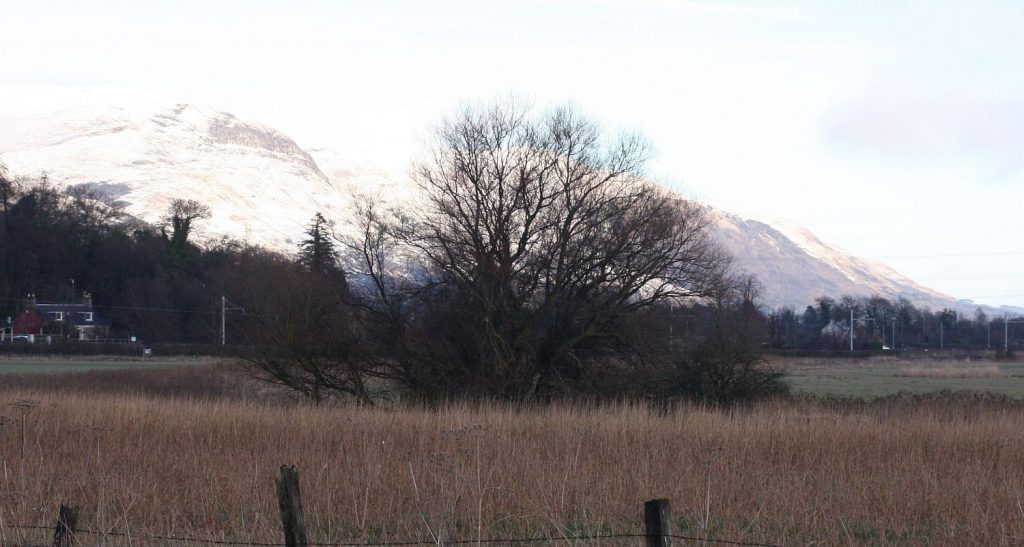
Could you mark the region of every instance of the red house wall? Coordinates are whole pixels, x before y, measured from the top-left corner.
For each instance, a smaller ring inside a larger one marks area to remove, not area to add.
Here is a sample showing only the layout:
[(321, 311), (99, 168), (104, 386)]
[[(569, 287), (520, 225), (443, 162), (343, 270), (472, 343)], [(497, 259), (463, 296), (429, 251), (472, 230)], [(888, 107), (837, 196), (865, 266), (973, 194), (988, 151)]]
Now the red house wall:
[(13, 320), (13, 331), (15, 335), (24, 334), (41, 334), (44, 320), (40, 313), (35, 308), (27, 308)]

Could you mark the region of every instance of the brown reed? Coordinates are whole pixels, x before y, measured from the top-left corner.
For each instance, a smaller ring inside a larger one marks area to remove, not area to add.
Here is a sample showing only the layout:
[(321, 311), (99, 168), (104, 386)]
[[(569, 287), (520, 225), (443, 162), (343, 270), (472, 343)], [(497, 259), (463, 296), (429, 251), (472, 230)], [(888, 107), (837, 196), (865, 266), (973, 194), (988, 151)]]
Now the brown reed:
[[(247, 399), (189, 398), (16, 387), (0, 390), (4, 418), (0, 427), (0, 540), (5, 543), (45, 540), (46, 533), (10, 528), (12, 524), (52, 526), (60, 501), (80, 505), (82, 525), (140, 536), (183, 535), (211, 539), (280, 541), (273, 483), (279, 464), (297, 464), (313, 541), (444, 540), (639, 532), (642, 501), (661, 496), (672, 498), (676, 529), (687, 534), (783, 544), (1008, 544), (1024, 536), (1020, 499), (1024, 490), (1024, 406), (987, 398), (888, 400), (877, 404), (782, 401), (731, 411), (686, 406), (667, 411), (638, 404), (528, 408), (497, 404), (451, 404), (435, 409), (305, 405)], [(107, 545), (133, 544), (123, 537), (105, 538)]]

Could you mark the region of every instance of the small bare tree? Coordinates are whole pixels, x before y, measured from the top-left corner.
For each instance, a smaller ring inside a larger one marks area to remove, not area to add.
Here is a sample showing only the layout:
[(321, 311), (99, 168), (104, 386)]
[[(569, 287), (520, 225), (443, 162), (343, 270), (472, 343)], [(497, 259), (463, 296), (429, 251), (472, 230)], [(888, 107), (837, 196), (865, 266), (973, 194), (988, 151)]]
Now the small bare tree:
[[(351, 214), (354, 221), (354, 235), (337, 237), (346, 250), (346, 266), (351, 274), (359, 279), (355, 290), (362, 289), (362, 293), (357, 295), (369, 312), (375, 315), (392, 331), (401, 331), (403, 321), (403, 310), (410, 296), (416, 291), (414, 279), (416, 275), (415, 250), (407, 244), (414, 229), (414, 223), (409, 215), (395, 208), (385, 206), (378, 196), (354, 195)], [(399, 263), (402, 258), (407, 259)]]
[(238, 289), (237, 300), (246, 310), (246, 324), (241, 330), (250, 349), (245, 356), (257, 378), (296, 391), (316, 402), (338, 395), (350, 396), (363, 403), (372, 403), (368, 383), (373, 365), (359, 312), (351, 303), (345, 283), (336, 278), (309, 271), (304, 265), (272, 253), (251, 249), (241, 255), (239, 263), (231, 270), (235, 278), (229, 280), (229, 285)]
[(708, 335), (694, 346), (672, 355), (672, 368), (670, 374), (651, 387), (651, 393), (667, 397), (680, 396), (712, 404), (728, 405), (787, 393), (789, 389), (784, 380), (784, 372), (769, 365), (760, 356), (761, 343), (766, 339), (766, 317), (758, 310), (762, 289), (760, 283), (752, 275), (741, 273), (725, 277), (712, 300), (714, 320)]

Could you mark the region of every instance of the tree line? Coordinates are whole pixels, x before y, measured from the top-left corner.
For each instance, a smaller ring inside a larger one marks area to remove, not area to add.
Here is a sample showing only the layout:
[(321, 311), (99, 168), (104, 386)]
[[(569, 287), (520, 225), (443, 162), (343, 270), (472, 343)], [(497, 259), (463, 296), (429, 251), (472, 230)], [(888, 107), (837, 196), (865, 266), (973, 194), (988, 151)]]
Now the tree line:
[(41, 302), (66, 303), (80, 300), (83, 291), (88, 291), (98, 312), (111, 323), (112, 331), (154, 342), (198, 342), (210, 340), (216, 324), (210, 306), (221, 291), (224, 272), (230, 268), (240, 246), (227, 240), (200, 249), (191, 239), (194, 223), (208, 215), (208, 208), (194, 201), (174, 200), (160, 225), (150, 225), (125, 214), (120, 206), (83, 185), (60, 189), (49, 183), (45, 175), (36, 178), (8, 177), (0, 165), (0, 320), (5, 321), (21, 311), (27, 294), (35, 294)]
[[(957, 347), (994, 348), (1001, 357), (1005, 347), (1019, 346), (1024, 338), (1024, 329), (1013, 326), (1020, 318), (1001, 315), (991, 317), (979, 306), (972, 315), (965, 315), (951, 309), (934, 310), (915, 305), (906, 298), (889, 299), (881, 296), (859, 297), (845, 295), (837, 299), (827, 296), (820, 297), (801, 312), (788, 307), (770, 311), (766, 318), (766, 344), (775, 349), (849, 349), (850, 320), (852, 311), (854, 349), (879, 349)], [(1003, 322), (1009, 319), (1010, 327)]]

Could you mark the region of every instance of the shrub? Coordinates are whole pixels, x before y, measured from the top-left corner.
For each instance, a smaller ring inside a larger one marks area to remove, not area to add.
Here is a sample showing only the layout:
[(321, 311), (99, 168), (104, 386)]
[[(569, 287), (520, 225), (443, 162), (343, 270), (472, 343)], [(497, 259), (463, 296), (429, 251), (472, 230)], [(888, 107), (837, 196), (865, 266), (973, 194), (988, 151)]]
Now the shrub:
[(756, 353), (739, 344), (729, 342), (721, 335), (714, 335), (694, 349), (681, 355), (675, 362), (674, 375), (669, 385), (670, 395), (682, 396), (706, 403), (725, 405), (788, 394), (789, 386), (784, 379), (785, 373), (781, 370), (770, 366)]

